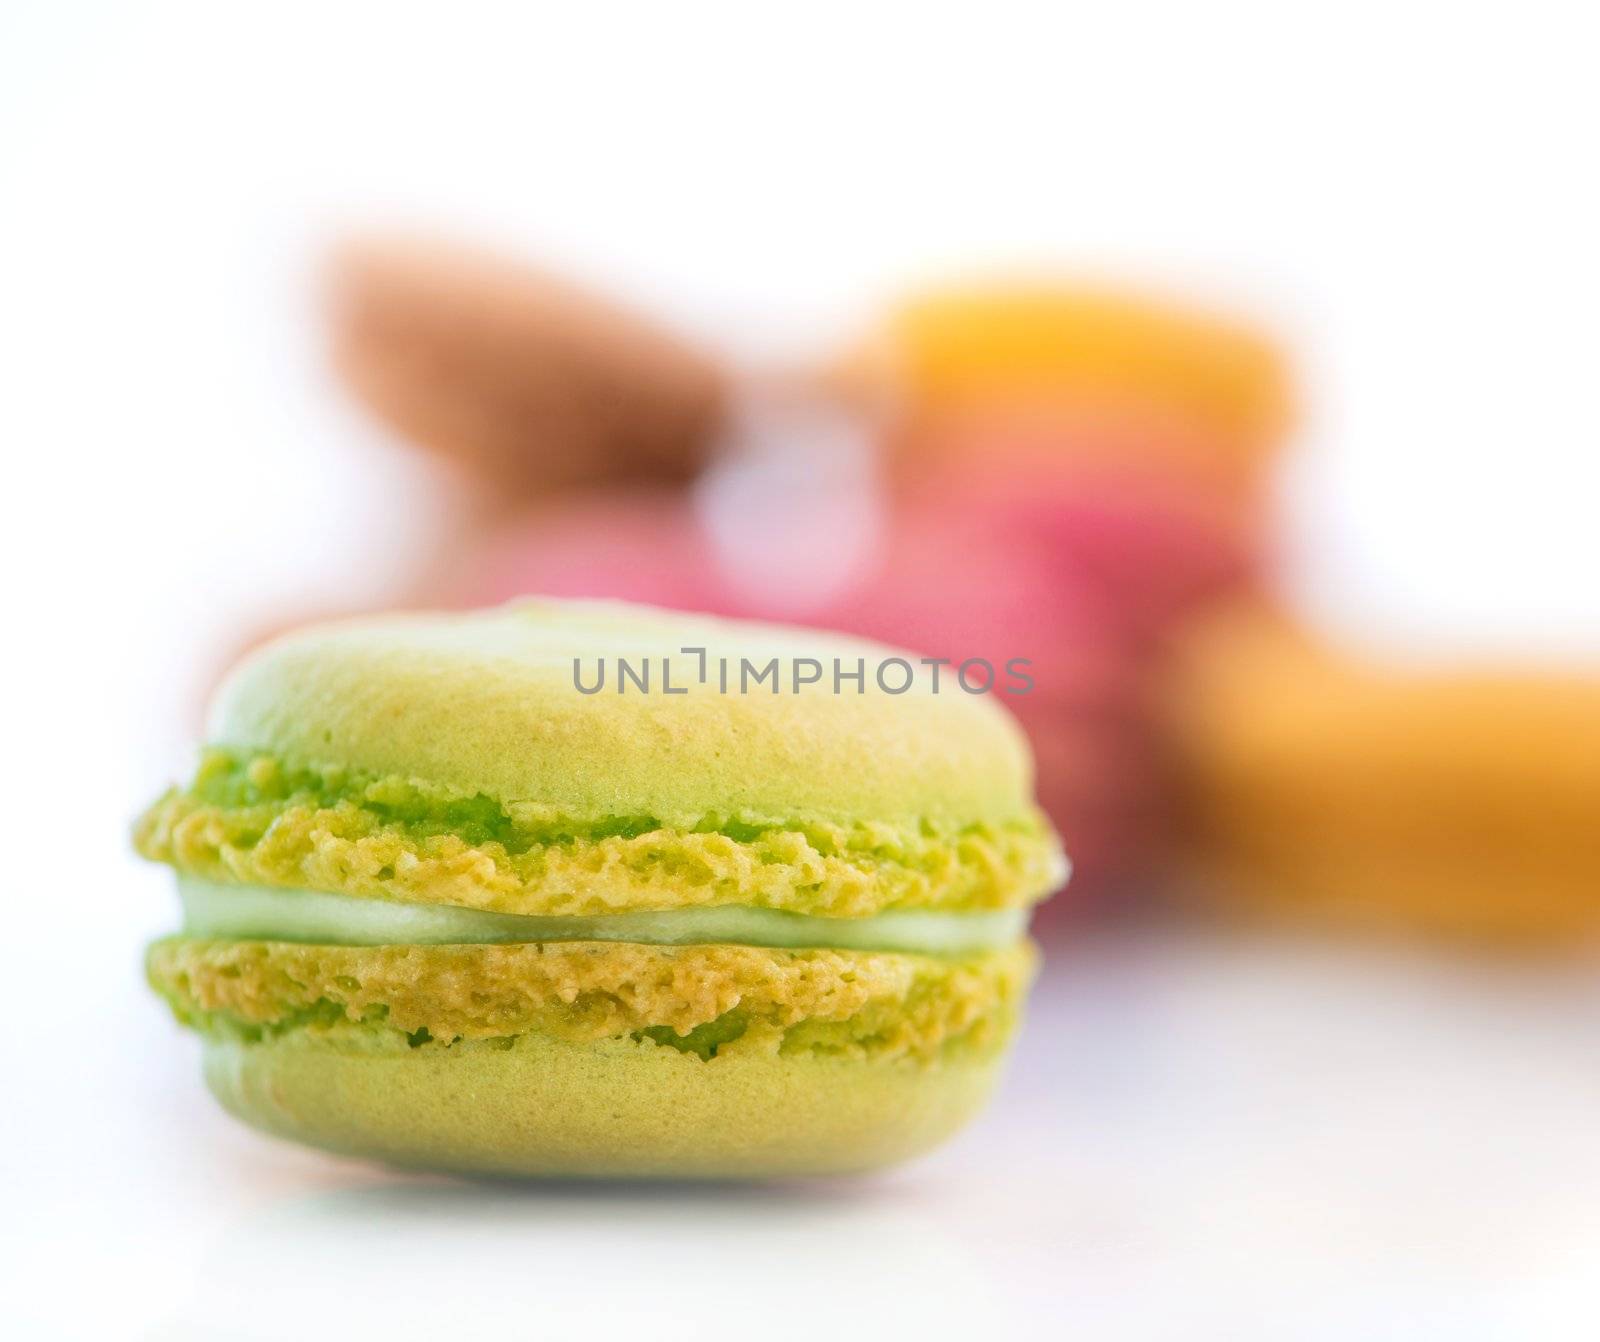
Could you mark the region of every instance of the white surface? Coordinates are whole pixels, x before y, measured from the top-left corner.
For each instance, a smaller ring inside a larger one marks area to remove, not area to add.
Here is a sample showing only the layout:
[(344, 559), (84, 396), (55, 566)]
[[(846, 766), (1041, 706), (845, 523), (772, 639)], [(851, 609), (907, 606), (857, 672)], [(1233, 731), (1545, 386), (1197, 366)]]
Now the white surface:
[[(77, 968), (104, 974), (102, 993), (72, 997), (58, 1025), (69, 1055), (25, 1047), (22, 1130), (5, 1134), (12, 1155), (0, 1252), (8, 1311), (22, 1310), (23, 1336), (277, 1339), (287, 1329), (363, 1337), (773, 1336), (1040, 1335), (1128, 1338), (1581, 1338), (1600, 1328), (1600, 1145), (1593, 1140), (1600, 1085), (1594, 1045), (1600, 987), (1591, 969), (1538, 973), (1284, 943), (1156, 934), (1095, 941), (1057, 955), (999, 1104), (943, 1153), (874, 1179), (768, 1189), (477, 1184), (399, 1175), (301, 1152), (238, 1128), (210, 1105), (198, 1082), (195, 1051), (137, 991), (127, 957), (93, 956)], [(63, 1114), (65, 1096), (88, 1108)]]
[(306, 282), (319, 241), (343, 219), (406, 216), (479, 233), (603, 279), (744, 355), (832, 336), (900, 278), (985, 259), (1047, 259), (1220, 293), (1276, 319), (1302, 353), (1312, 410), (1287, 480), (1298, 591), (1345, 632), (1411, 646), (1600, 647), (1600, 400), (1593, 393), (1600, 271), (1594, 16), (1583, 6), (1343, 5), (1313, 19), (1302, 6), (963, 7), (935, 17), (928, 6), (520, 6), (499, 11), (385, 6), (8, 6), (0, 20), (0, 432), (5, 454), (7, 926), (0, 1329), (8, 1336), (201, 1337), (438, 1326), (451, 1337), (488, 1315), (510, 1336), (603, 1335), (631, 1316), (667, 1337), (711, 1319), (775, 1335), (858, 1318), (1093, 1336), (1592, 1337), (1598, 1290), (1596, 1011), (1584, 979), (1477, 980), (1375, 960), (1184, 944), (1084, 955), (1051, 983), (1005, 1104), (949, 1153), (876, 1184), (790, 1195), (488, 1190), (396, 1182), (260, 1142), (211, 1113), (191, 1053), (139, 985), (139, 946), (176, 917), (164, 878), (125, 857), (126, 818), (186, 764), (194, 691), (240, 636), (277, 612), (371, 598), (403, 570), (417, 531), (442, 525), (429, 476), (331, 393), (311, 331)]

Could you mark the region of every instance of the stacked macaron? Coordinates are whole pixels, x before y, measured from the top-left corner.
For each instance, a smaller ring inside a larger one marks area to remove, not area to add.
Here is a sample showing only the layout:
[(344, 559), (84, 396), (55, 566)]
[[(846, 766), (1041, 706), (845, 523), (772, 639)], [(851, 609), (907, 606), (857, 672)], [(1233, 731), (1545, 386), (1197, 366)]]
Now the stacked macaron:
[[(971, 553), (998, 552), (1031, 590), (996, 636), (1040, 648), (1039, 691), (1017, 707), (1040, 756), (1041, 795), (1079, 861), (1075, 904), (1124, 900), (1151, 885), (1172, 804), (1148, 696), (1170, 640), (1190, 619), (1256, 585), (1264, 568), (1262, 515), (1266, 481), (1290, 421), (1292, 399), (1286, 365), (1273, 345), (1248, 326), (1181, 303), (1047, 279), (936, 288), (907, 298), (847, 359), (837, 378), (878, 417), (892, 499), (905, 531), (954, 537), (944, 569)], [(911, 573), (868, 605), (888, 617), (906, 609)], [(923, 634), (890, 622), (883, 635), (915, 644)], [(840, 627), (877, 632), (878, 625), (851, 612)], [(955, 632), (990, 615), (954, 616)]]
[[(1027, 913), (1065, 874), (1059, 843), (1033, 801), (1027, 745), (991, 697), (883, 690), (870, 668), (894, 653), (834, 636), (607, 605), (525, 603), (476, 615), (394, 616), (309, 629), (259, 650), (222, 687), (197, 775), (151, 807), (137, 830), (141, 852), (176, 869), (186, 924), (149, 951), (150, 982), (204, 1039), (206, 1080), (227, 1109), (267, 1131), (344, 1153), (447, 1169), (543, 1175), (754, 1176), (858, 1170), (902, 1158), (938, 1142), (975, 1112), (993, 1083), (1033, 971)], [(844, 666), (844, 686), (809, 680), (810, 663)], [(780, 678), (749, 689), (742, 678), (772, 663)], [(741, 678), (724, 693), (719, 666)]]

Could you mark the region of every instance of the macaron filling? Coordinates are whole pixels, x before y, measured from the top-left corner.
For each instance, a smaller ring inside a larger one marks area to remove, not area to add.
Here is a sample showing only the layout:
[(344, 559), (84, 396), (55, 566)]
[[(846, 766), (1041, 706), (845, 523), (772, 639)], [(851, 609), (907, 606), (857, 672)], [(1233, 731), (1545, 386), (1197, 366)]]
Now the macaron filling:
[(178, 880), (186, 936), (352, 946), (537, 943), (579, 941), (629, 942), (650, 945), (728, 944), (777, 948), (829, 948), (960, 956), (1010, 946), (1026, 932), (1030, 910), (1023, 908), (958, 913), (922, 910), (892, 911), (861, 918), (823, 917), (749, 906), (721, 905), (588, 916), (518, 915), (437, 904), (418, 904), (324, 892), (217, 883), (185, 875)]

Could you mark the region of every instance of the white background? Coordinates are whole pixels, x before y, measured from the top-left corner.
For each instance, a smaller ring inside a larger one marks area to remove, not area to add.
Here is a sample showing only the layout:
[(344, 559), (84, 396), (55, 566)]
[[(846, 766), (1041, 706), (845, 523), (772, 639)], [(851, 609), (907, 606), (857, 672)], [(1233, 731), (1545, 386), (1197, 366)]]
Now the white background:
[(748, 362), (838, 338), (903, 281), (983, 262), (1045, 262), (1219, 296), (1277, 326), (1299, 354), (1309, 411), (1283, 478), (1290, 585), (1306, 612), (1346, 637), (1410, 654), (1468, 650), (1590, 659), (1600, 647), (1600, 449), (1596, 31), (1583, 5), (598, 6), (99, 6), (11, 3), (0, 18), (0, 443), (5, 453), (7, 915), (0, 1312), (23, 1320), (8, 1336), (271, 1337), (281, 1330), (467, 1336), (480, 1315), (502, 1336), (601, 1335), (644, 1320), (659, 1335), (1023, 1325), (1093, 1337), (1592, 1337), (1600, 1312), (1597, 1000), (1586, 975), (1433, 964), (1376, 953), (1159, 936), (1058, 955), (1004, 1102), (950, 1152), (870, 1185), (789, 1193), (510, 1191), (396, 1180), (270, 1145), (211, 1114), (184, 1041), (139, 988), (139, 945), (173, 919), (164, 879), (126, 856), (127, 819), (185, 764), (195, 691), (235, 639), (281, 609), (371, 598), (437, 519), (429, 476), (342, 401), (324, 375), (310, 294), (318, 248), (346, 225), (401, 220), (454, 228), (604, 281)]

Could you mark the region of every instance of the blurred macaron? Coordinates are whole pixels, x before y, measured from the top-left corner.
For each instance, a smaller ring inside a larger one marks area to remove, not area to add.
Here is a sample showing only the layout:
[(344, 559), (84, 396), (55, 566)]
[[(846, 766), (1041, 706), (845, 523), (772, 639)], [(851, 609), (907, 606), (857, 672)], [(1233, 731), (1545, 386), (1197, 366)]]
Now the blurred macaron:
[(1162, 690), (1163, 720), (1181, 800), (1181, 887), (1205, 907), (1250, 916), (1495, 945), (1584, 944), (1600, 933), (1600, 676), (1515, 665), (1385, 666), (1344, 655), (1267, 612), (1233, 611), (1191, 630)]
[(565, 487), (613, 481), (686, 481), (702, 466), (714, 440), (725, 396), (725, 374), (713, 358), (663, 326), (571, 281), (491, 254), (417, 238), (356, 239), (337, 250), (328, 268), (328, 309), (334, 365), (357, 397), (396, 433), (449, 460), (497, 496), (529, 496)]
[(1293, 417), (1293, 396), (1287, 364), (1272, 341), (1246, 324), (1197, 308), (1132, 292), (1046, 281), (946, 287), (913, 296), (891, 311), (877, 330), (841, 362), (837, 380), (886, 419), (893, 458), (906, 473), (921, 470), (928, 459), (982, 449), (993, 442), (1031, 440), (1058, 458), (1097, 464), (1132, 465), (1204, 483), (1235, 499), (1252, 498)]
[(479, 529), (475, 543), (451, 556), (441, 584), (441, 595), (449, 604), (469, 607), (494, 604), (528, 595), (610, 598), (680, 610), (727, 615), (737, 613), (730, 586), (719, 565), (712, 543), (684, 491), (599, 491), (535, 505)]
[(1085, 463), (1045, 459), (1000, 440), (956, 458), (930, 464), (905, 488), (898, 511), (925, 518), (954, 537), (975, 528), (1055, 575), (1069, 574), (1103, 606), (1104, 619), (1122, 635), (1145, 645), (1162, 639), (1173, 624), (1209, 603), (1258, 583), (1266, 560), (1261, 529), (1244, 526), (1213, 491), (1124, 462)]

